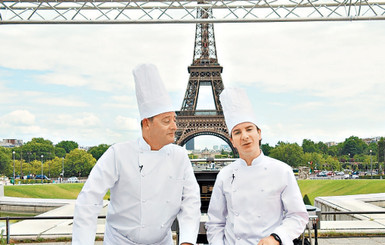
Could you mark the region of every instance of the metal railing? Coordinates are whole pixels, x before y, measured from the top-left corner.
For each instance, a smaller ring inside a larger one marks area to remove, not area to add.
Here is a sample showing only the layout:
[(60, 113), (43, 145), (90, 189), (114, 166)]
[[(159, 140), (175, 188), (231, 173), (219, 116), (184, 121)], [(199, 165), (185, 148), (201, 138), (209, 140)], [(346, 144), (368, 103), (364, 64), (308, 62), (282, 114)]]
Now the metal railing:
[[(5, 220), (6, 222), (6, 236), (7, 244), (11, 243), (10, 242), (10, 221), (13, 220), (17, 221), (18, 220), (58, 220), (62, 219), (64, 220), (69, 219), (73, 219), (73, 216), (42, 216), (24, 217), (11, 217), (7, 216), (9, 217), (0, 217), (0, 220)], [(98, 216), (98, 219), (104, 219), (107, 217), (105, 216)]]
[[(6, 236), (7, 244), (9, 244), (10, 240), (10, 221), (13, 220), (55, 220), (64, 219), (62, 220), (69, 219), (73, 219), (73, 216), (34, 216), (32, 217), (0, 217), (0, 220), (5, 220), (6, 222)], [(326, 211), (324, 212), (320, 212), (321, 216), (324, 215), (330, 215), (355, 214), (385, 214), (385, 211), (340, 211), (338, 212), (334, 211), (328, 212), (330, 211)], [(98, 216), (98, 219), (104, 219), (106, 218), (105, 214), (104, 216)]]

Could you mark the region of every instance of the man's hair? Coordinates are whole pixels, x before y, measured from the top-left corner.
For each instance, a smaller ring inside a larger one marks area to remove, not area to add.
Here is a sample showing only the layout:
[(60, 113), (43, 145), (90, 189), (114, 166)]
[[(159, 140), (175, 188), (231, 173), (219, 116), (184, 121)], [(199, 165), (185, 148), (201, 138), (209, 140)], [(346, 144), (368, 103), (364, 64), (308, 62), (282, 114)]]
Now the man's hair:
[[(154, 115), (153, 117), (147, 118), (150, 122), (152, 122), (154, 118)], [(141, 128), (143, 128), (143, 122), (144, 118), (140, 123), (141, 124)]]
[[(257, 129), (257, 131), (260, 131), (260, 128), (256, 125), (253, 123), (253, 125), (255, 125)], [(261, 146), (262, 139), (260, 140), (259, 141), (259, 146)], [(230, 132), (230, 137), (232, 140), (232, 132)]]

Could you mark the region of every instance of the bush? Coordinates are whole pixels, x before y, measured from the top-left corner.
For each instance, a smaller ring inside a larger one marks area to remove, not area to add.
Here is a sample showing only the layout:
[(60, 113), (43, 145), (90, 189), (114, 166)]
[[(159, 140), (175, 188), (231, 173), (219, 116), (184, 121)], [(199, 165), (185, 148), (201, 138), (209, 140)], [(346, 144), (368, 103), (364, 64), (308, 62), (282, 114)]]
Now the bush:
[[(16, 180), (15, 184), (18, 184), (20, 181), (20, 184), (37, 184), (41, 183), (41, 179), (24, 179), (22, 180)], [(52, 180), (43, 180), (43, 183), (52, 183)]]
[(359, 179), (372, 179), (370, 178), (376, 179), (380, 179), (381, 177), (382, 176), (383, 179), (385, 179), (385, 175), (384, 177), (383, 175), (374, 175), (371, 177), (370, 173), (369, 175), (361, 176), (359, 176)]

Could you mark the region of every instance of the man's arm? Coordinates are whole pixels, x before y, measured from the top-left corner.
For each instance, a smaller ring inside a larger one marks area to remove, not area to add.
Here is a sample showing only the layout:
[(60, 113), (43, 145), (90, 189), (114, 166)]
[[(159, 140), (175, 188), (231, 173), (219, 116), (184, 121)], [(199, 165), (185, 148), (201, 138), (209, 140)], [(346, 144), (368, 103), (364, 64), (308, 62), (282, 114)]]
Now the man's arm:
[(222, 182), (219, 177), (220, 173), (219, 173), (216, 180), (211, 197), (209, 206), (208, 211), (208, 221), (206, 224), (207, 234), (207, 238), (210, 244), (216, 245), (223, 245), (225, 225), (226, 225), (227, 207), (225, 196), (223, 190)]
[(74, 213), (73, 231), (72, 238), (72, 245), (94, 245), (97, 225), (97, 218), (103, 206), (103, 198), (108, 190), (116, 180), (117, 172), (115, 164), (114, 150), (110, 147), (93, 168), (85, 184), (76, 201)]
[(286, 178), (288, 182), (286, 187), (284, 191), (282, 192), (281, 199), (284, 207), (285, 217), (281, 225), (272, 232), (275, 233), (279, 236), (282, 241), (282, 244), (292, 244), (292, 241), (296, 238), (301, 234), (302, 234), (308, 221), (308, 214), (305, 206), (303, 202), (302, 196), (296, 180), (293, 173), (289, 171)]
[(199, 228), (201, 215), (200, 208), (201, 203), (200, 200), (200, 191), (199, 186), (196, 180), (191, 163), (186, 154), (184, 158), (184, 163), (186, 167), (184, 175), (185, 179), (183, 189), (182, 199), (181, 210), (177, 216), (180, 229), (180, 239), (181, 244), (195, 244), (196, 242)]

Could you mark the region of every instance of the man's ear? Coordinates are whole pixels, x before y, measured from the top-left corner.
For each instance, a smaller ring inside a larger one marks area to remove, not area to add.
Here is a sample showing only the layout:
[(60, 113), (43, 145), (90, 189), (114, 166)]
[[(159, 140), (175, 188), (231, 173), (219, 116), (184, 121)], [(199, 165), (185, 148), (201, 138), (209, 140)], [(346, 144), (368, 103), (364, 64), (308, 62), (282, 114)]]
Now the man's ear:
[(149, 118), (144, 118), (142, 121), (143, 128), (147, 128), (149, 126), (149, 122), (151, 122), (147, 119)]

